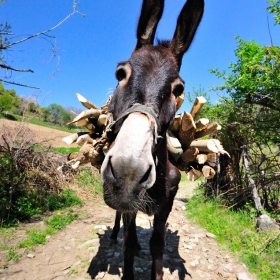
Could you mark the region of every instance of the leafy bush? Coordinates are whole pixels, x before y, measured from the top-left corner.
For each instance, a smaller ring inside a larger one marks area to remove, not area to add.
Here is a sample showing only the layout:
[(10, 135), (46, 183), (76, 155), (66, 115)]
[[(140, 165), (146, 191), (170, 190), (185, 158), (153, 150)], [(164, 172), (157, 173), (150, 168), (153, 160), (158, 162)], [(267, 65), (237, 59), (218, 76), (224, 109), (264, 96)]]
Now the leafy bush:
[(65, 181), (65, 177), (58, 171), (54, 162), (61, 159), (54, 157), (58, 154), (43, 152), (35, 152), (32, 145), (28, 147), (26, 143), (21, 142), (18, 146), (10, 141), (12, 137), (3, 138), (4, 145), (0, 146), (0, 225), (10, 225), (30, 218), (35, 215), (41, 214), (45, 211), (53, 210), (74, 205), (82, 205), (81, 201), (75, 194), (73, 190), (66, 190), (62, 191), (61, 184)]

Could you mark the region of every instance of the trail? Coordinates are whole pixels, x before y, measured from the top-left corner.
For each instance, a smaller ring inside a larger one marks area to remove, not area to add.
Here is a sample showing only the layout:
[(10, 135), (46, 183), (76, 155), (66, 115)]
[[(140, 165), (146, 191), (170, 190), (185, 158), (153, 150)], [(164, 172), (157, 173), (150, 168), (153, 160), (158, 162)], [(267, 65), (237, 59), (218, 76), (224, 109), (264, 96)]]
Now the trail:
[[(52, 236), (48, 236), (48, 242), (43, 245), (36, 246), (34, 251), (27, 253), (22, 248), (23, 257), (17, 261), (11, 261), (4, 264), (4, 268), (0, 268), (0, 280), (55, 280), (78, 279), (101, 279), (108, 280), (120, 279), (122, 272), (122, 254), (121, 239), (122, 229), (119, 235), (119, 244), (111, 245), (109, 238), (113, 225), (115, 212), (105, 205), (103, 201), (92, 201), (86, 201), (84, 206), (79, 210), (80, 214), (78, 219), (71, 224), (65, 229)], [(186, 184), (182, 182), (167, 223), (166, 232), (166, 240), (167, 244), (164, 253), (164, 280), (178, 279), (207, 280), (218, 280), (222, 279), (235, 280), (241, 280), (256, 279), (248, 271), (244, 264), (237, 262), (230, 253), (222, 250), (218, 246), (214, 235), (194, 224), (185, 217), (186, 212), (185, 208), (186, 198), (190, 196), (195, 185)], [(137, 216), (137, 232), (142, 249), (140, 257), (135, 257), (135, 279), (142, 280), (150, 279), (150, 273), (151, 261), (149, 253), (149, 240), (152, 230), (153, 218), (140, 213)], [(44, 221), (33, 224), (28, 224), (11, 239), (2, 236), (0, 242), (12, 243), (18, 241), (24, 234), (26, 228), (36, 225), (40, 228), (44, 226)]]

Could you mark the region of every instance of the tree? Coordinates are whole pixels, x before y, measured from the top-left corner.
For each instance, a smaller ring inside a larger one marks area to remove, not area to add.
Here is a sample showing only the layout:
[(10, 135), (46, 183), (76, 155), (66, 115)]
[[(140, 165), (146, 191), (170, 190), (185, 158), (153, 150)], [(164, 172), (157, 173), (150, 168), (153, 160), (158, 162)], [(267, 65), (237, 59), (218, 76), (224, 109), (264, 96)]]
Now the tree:
[(275, 24), (280, 24), (280, 0), (268, 0), (267, 3), (272, 4), (268, 7), (267, 11), (270, 13), (273, 13), (274, 14)]
[(60, 105), (54, 103), (50, 105), (49, 104), (48, 109), (49, 110), (52, 120), (53, 123), (63, 125), (67, 122), (72, 120), (72, 116), (71, 113), (66, 110)]
[(7, 92), (6, 92), (2, 95), (0, 95), (0, 113), (2, 113), (7, 110), (11, 109), (13, 104), (13, 97)]
[[(219, 111), (220, 115), (225, 125), (221, 135), (223, 144), (232, 157), (231, 162), (225, 165), (225, 176), (219, 186), (227, 196), (229, 203), (235, 203), (239, 205), (245, 204), (252, 196), (252, 190), (250, 186), (253, 181), (260, 194), (264, 205), (266, 209), (273, 208), (277, 210), (277, 206), (279, 202), (279, 191), (277, 191), (280, 178), (279, 160), (280, 152), (279, 150), (280, 138), (279, 115), (280, 111), (280, 48), (276, 46), (263, 46), (253, 41), (245, 41), (238, 37), (237, 38), (238, 45), (235, 53), (237, 61), (229, 65), (230, 73), (216, 69), (210, 71), (223, 80), (223, 83), (219, 86), (214, 87), (211, 89), (222, 92), (228, 97), (222, 101), (220, 105), (224, 109)], [(246, 161), (247, 167), (245, 171), (242, 161), (244, 150), (248, 151), (246, 155), (250, 161)]]
[(253, 41), (244, 41), (237, 36), (238, 46), (235, 52), (238, 62), (230, 64), (231, 73), (228, 74), (224, 71), (220, 72), (216, 69), (210, 71), (224, 80), (221, 86), (213, 87), (214, 90), (222, 91), (229, 95), (236, 104), (239, 104), (239, 107), (244, 109), (247, 108), (247, 114), (243, 115), (243, 119), (242, 123), (257, 130), (260, 139), (266, 139), (266, 143), (272, 142), (275, 143), (280, 143), (279, 125), (278, 127), (280, 108), (280, 48), (275, 46), (263, 46)]
[[(7, 50), (12, 50), (13, 46), (24, 43), (26, 41), (42, 35), (48, 35), (51, 40), (55, 40), (55, 37), (49, 35), (50, 33), (61, 25), (76, 13), (81, 13), (77, 9), (77, 4), (76, 0), (73, 0), (73, 9), (72, 13), (71, 13), (55, 26), (49, 29), (42, 31), (19, 40), (14, 39), (19, 37), (12, 33), (12, 29), (10, 23), (0, 23), (0, 67), (5, 71), (0, 77), (0, 82), (11, 84), (38, 89), (38, 87), (22, 84), (17, 83), (13, 81), (9, 81), (10, 76), (10, 72), (28, 72), (32, 73), (35, 72), (31, 69), (23, 69), (17, 68), (11, 65), (6, 60), (5, 54)], [(0, 0), (0, 8), (2, 3), (7, 0)]]

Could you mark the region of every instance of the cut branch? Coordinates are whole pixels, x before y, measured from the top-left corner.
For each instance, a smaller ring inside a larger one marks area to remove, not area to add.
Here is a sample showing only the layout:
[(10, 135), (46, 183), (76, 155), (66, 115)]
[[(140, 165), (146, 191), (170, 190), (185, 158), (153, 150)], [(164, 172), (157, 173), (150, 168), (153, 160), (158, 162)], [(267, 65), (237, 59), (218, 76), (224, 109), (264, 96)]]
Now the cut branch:
[(201, 130), (196, 132), (194, 136), (194, 139), (200, 138), (210, 134), (212, 134), (216, 132), (221, 129), (221, 126), (216, 122), (214, 122), (208, 126), (205, 127)]
[(193, 119), (197, 119), (196, 118), (200, 111), (203, 106), (207, 101), (203, 96), (199, 96), (198, 98), (197, 96), (194, 104), (190, 112), (191, 116), (192, 114)]

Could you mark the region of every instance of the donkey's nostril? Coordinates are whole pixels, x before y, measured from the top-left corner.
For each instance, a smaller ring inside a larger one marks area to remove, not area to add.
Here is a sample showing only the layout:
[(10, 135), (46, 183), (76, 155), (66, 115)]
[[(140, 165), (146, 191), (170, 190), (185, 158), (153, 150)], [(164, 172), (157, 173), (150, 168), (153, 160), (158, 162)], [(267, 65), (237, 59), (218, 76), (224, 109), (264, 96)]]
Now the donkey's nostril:
[(113, 168), (111, 160), (112, 157), (109, 158), (109, 164), (108, 162), (109, 166), (110, 169), (111, 173), (111, 174), (114, 178), (115, 179), (116, 179)]
[(139, 183), (141, 184), (142, 183), (148, 180), (150, 174), (152, 169), (152, 168), (151, 164), (148, 169), (144, 175), (141, 179)]

